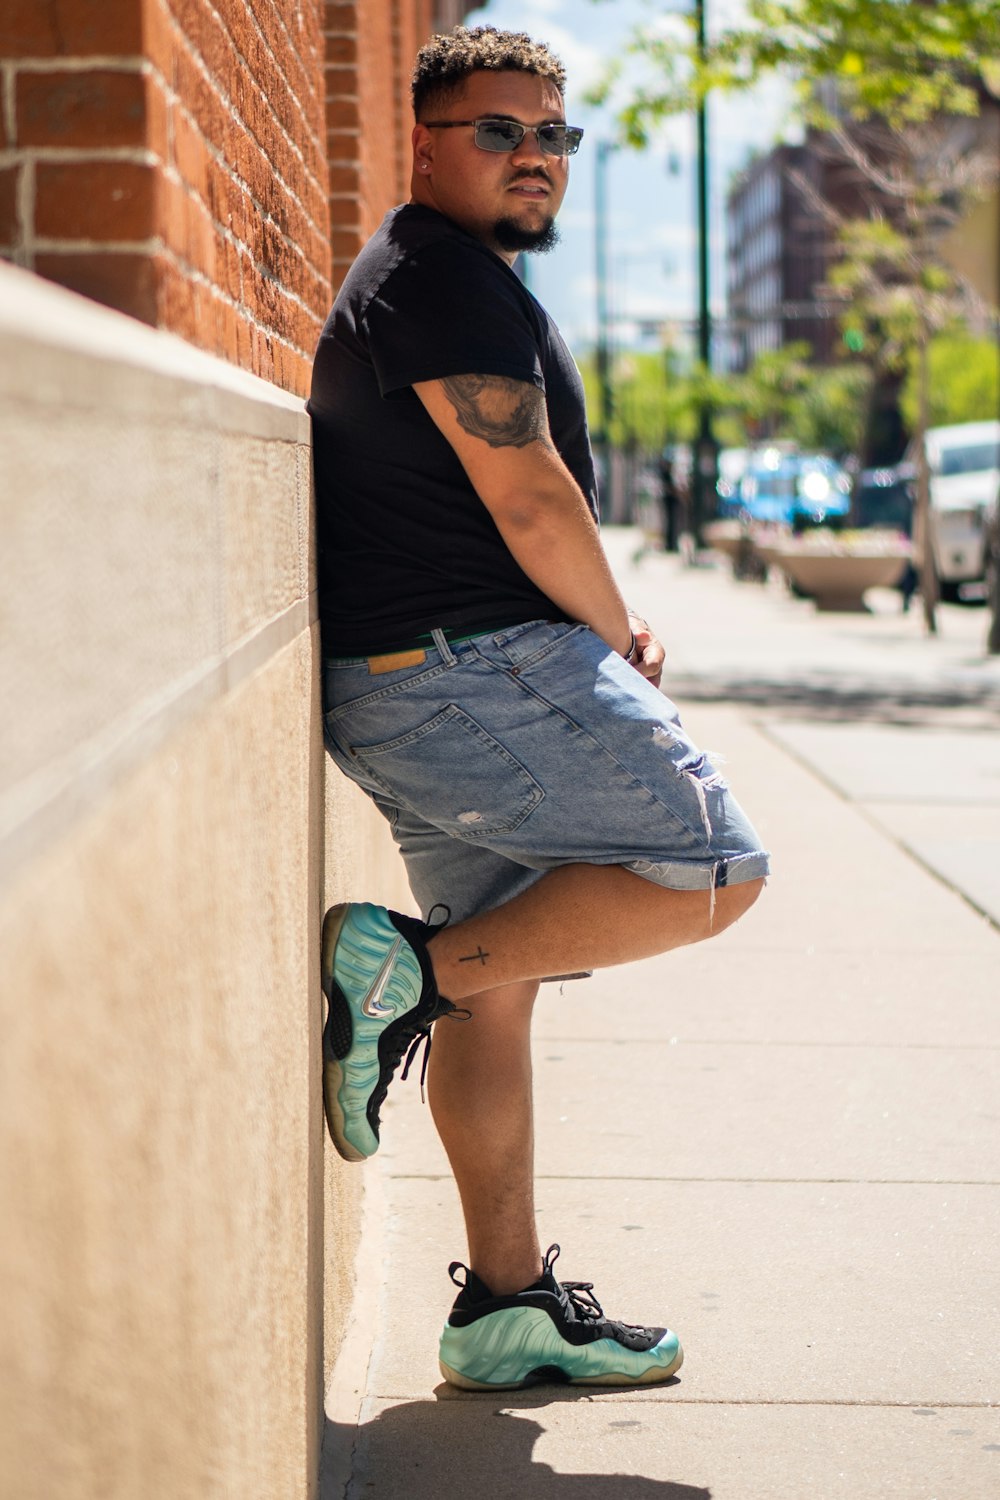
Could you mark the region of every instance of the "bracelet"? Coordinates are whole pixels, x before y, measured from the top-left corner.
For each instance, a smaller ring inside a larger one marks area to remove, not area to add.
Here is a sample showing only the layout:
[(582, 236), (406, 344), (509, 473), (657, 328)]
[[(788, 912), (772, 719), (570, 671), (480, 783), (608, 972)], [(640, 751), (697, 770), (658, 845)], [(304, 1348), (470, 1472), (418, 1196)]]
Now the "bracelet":
[(637, 642), (634, 633), (630, 631), (630, 646), (627, 653), (623, 653), (623, 657), (628, 664), (634, 665), (636, 660)]

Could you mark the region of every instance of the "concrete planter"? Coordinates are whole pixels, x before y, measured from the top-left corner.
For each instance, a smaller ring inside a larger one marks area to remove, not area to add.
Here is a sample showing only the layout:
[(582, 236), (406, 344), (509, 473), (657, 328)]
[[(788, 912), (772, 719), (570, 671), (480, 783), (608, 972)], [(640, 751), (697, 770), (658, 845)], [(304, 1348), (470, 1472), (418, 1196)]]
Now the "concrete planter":
[(814, 600), (817, 609), (826, 612), (865, 612), (864, 595), (868, 589), (875, 587), (892, 587), (900, 581), (911, 553), (909, 543), (901, 541), (882, 544), (875, 543), (838, 547), (828, 544), (789, 544), (775, 550), (774, 560), (797, 589)]

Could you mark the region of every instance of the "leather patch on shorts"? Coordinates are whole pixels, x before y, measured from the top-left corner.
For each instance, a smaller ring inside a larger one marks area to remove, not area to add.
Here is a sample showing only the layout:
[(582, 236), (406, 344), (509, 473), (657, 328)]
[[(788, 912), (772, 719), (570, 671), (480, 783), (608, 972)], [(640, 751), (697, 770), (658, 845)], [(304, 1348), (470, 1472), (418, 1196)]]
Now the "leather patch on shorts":
[(368, 657), (367, 664), (369, 674), (378, 675), (423, 664), (426, 660), (426, 651), (422, 649), (418, 649)]

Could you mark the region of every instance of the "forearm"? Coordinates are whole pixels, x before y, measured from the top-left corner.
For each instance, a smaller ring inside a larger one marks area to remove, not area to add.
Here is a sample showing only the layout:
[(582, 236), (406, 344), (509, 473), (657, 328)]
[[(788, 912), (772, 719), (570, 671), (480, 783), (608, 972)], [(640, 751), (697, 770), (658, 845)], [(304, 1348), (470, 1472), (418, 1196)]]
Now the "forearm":
[(532, 582), (570, 618), (586, 624), (615, 650), (627, 655), (631, 636), (627, 611), (602, 546), (598, 530), (582, 495), (567, 473), (565, 486), (553, 486), (544, 493), (528, 497), (515, 508), (494, 510), (493, 519), (509, 551)]
[(596, 525), (580, 487), (551, 441), (543, 393), (532, 384), (498, 376), (463, 375), (415, 384), (415, 392), (460, 459), (471, 482), (515, 560), (527, 575), (569, 618), (587, 624), (615, 650), (627, 655), (632, 638), (626, 609), (605, 556)]

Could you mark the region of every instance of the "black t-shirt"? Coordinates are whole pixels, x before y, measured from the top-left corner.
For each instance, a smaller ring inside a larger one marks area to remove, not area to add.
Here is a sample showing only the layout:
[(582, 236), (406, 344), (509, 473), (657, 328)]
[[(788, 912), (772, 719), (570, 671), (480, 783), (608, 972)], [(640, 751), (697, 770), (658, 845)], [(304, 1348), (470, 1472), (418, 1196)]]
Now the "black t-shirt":
[(325, 655), (342, 656), (392, 651), (415, 641), (438, 626), (469, 634), (538, 618), (561, 619), (566, 615), (536, 587), (513, 558), (454, 452), (412, 390), (413, 383), (460, 374), (500, 375), (533, 383), (544, 391), (553, 442), (597, 515), (596, 488), (580, 375), (559, 332), (543, 308), (499, 257), (444, 216), (423, 206), (405, 205), (391, 212), (352, 266), (318, 343), (308, 408), (313, 422), (317, 514), (320, 612)]

